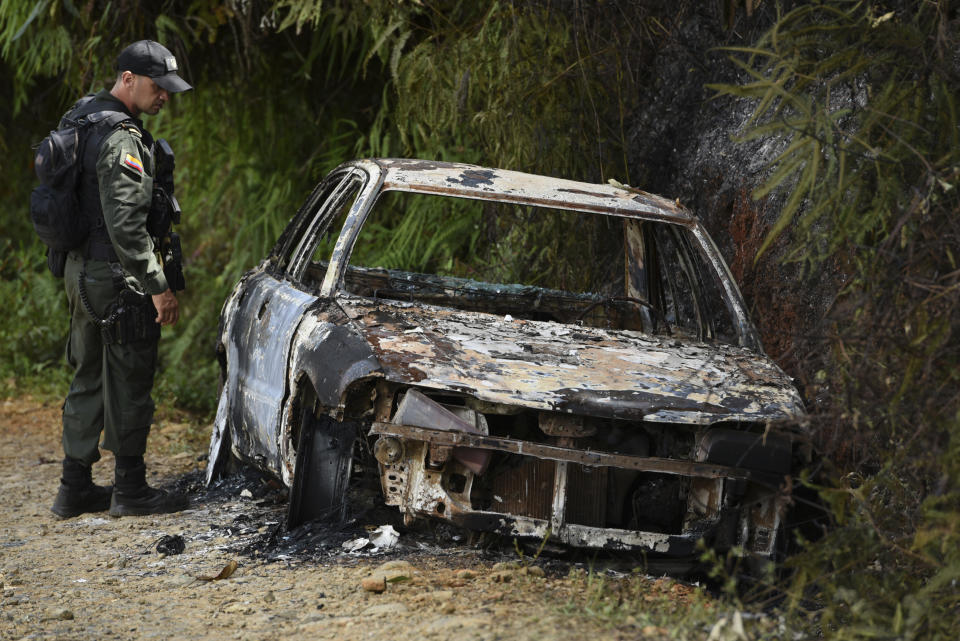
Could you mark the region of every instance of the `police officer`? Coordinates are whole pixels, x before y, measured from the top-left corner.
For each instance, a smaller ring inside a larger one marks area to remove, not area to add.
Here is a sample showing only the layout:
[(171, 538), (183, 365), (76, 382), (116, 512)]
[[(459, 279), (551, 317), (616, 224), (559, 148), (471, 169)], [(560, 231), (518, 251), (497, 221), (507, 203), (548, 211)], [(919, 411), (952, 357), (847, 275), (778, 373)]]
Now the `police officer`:
[[(173, 94), (192, 89), (178, 74), (176, 57), (158, 42), (143, 40), (126, 47), (117, 57), (115, 85), (77, 103), (64, 118), (106, 111), (119, 112), (126, 116), (106, 132), (87, 127), (78, 188), (79, 207), (93, 229), (83, 246), (69, 253), (64, 273), (71, 320), (66, 359), (76, 371), (63, 407), (63, 470), (59, 490), (51, 510), (62, 519), (108, 509), (112, 516), (139, 515), (180, 511), (188, 505), (185, 496), (150, 487), (146, 482), (143, 456), (155, 406), (151, 397), (161, 326), (176, 324), (180, 313), (177, 299), (169, 287), (156, 251), (157, 240), (146, 230), (154, 185), (153, 141), (138, 116), (158, 113)], [(98, 445), (102, 432), (103, 448), (115, 454), (114, 487), (96, 486), (91, 479), (91, 465), (101, 458)]]

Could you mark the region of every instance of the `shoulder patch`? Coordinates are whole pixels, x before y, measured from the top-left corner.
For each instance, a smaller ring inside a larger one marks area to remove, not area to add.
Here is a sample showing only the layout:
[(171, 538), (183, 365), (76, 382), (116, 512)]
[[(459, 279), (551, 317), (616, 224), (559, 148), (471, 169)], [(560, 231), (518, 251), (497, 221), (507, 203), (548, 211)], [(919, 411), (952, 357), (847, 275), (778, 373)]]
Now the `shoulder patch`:
[(131, 154), (127, 153), (124, 157), (122, 161), (123, 165), (132, 169), (136, 171), (137, 173), (142, 174), (144, 170), (143, 165), (139, 158), (136, 157)]

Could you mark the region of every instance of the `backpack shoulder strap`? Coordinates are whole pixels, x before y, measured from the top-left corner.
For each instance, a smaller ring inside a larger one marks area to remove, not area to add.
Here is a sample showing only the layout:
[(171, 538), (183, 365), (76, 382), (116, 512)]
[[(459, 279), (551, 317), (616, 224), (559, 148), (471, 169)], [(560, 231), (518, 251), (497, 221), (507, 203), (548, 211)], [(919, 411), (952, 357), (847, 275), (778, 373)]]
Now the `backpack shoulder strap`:
[[(88, 115), (84, 118), (88, 131), (84, 139), (84, 145), (98, 150), (103, 141), (115, 130), (121, 126), (133, 132), (138, 136), (143, 136), (132, 118), (126, 113), (114, 111), (100, 111)], [(95, 157), (97, 152), (93, 152)]]
[(111, 129), (123, 121), (128, 120), (132, 122), (132, 118), (127, 114), (122, 112), (110, 110), (103, 110), (87, 114), (83, 119), (87, 124), (100, 126)]
[(131, 129), (139, 133), (139, 129), (132, 118), (127, 113), (111, 110), (104, 110), (91, 113), (83, 117), (82, 122), (84, 126), (92, 129), (90, 136), (96, 136), (101, 140), (120, 125), (123, 124), (126, 128)]
[(72, 120), (77, 121), (93, 113), (104, 111), (117, 111), (117, 102), (113, 100), (98, 100), (95, 95), (89, 95), (79, 99), (66, 115)]

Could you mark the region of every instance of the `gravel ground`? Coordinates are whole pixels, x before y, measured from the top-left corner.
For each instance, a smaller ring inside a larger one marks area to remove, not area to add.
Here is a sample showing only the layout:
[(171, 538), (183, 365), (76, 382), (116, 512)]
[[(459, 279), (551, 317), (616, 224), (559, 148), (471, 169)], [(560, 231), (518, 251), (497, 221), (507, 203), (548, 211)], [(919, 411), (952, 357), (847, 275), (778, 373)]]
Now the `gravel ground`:
[[(597, 592), (596, 575), (584, 571), (591, 566), (565, 560), (523, 557), (507, 548), (469, 546), (463, 535), (437, 527), (403, 530), (394, 548), (345, 552), (342, 544), (371, 536), (373, 527), (385, 524), (384, 514), (373, 509), (342, 526), (308, 525), (288, 533), (283, 527), (286, 492), (275, 483), (250, 474), (234, 476), (209, 491), (202, 487), (197, 447), (183, 451), (183, 425), (169, 420), (154, 428), (146, 458), (150, 484), (178, 488), (191, 494), (191, 508), (181, 514), (113, 519), (103, 512), (60, 521), (48, 509), (55, 495), (60, 471), (59, 404), (43, 404), (28, 398), (0, 402), (0, 639), (273, 639), (296, 638), (378, 639), (658, 639), (672, 636), (660, 618), (641, 611), (623, 616), (624, 589), (657, 612), (667, 611), (678, 617), (712, 608), (710, 599), (687, 584), (639, 575), (609, 579), (613, 602)], [(109, 484), (113, 465), (109, 453), (93, 469), (96, 481)], [(156, 549), (165, 536), (183, 538), (183, 553), (163, 554)]]

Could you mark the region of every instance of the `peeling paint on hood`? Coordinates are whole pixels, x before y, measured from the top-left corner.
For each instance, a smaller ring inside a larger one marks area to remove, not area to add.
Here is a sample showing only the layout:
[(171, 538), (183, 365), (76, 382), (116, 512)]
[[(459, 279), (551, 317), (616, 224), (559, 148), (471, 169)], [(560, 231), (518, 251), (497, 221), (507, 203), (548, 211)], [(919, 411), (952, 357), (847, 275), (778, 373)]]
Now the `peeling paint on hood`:
[(524, 405), (530, 408), (590, 414), (610, 418), (707, 424), (719, 421), (740, 420), (759, 421), (794, 417), (803, 412), (801, 401), (789, 378), (769, 358), (739, 347), (722, 344), (708, 344), (667, 336), (652, 336), (632, 331), (616, 331), (538, 321), (516, 320), (489, 314), (457, 311), (439, 307), (345, 296), (338, 300), (379, 359), (387, 380), (467, 393), (489, 402)]

